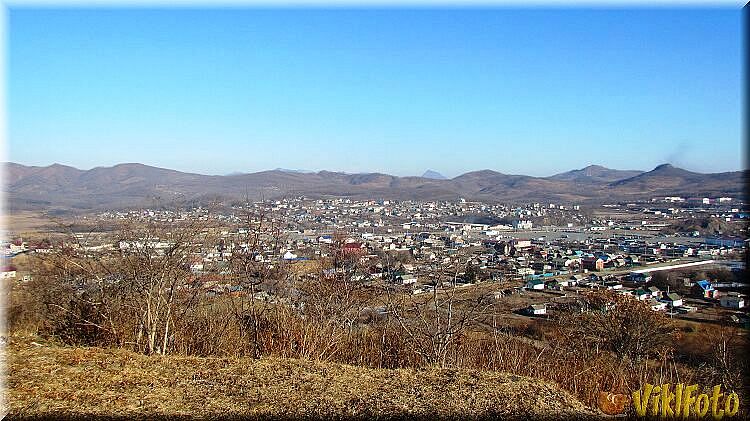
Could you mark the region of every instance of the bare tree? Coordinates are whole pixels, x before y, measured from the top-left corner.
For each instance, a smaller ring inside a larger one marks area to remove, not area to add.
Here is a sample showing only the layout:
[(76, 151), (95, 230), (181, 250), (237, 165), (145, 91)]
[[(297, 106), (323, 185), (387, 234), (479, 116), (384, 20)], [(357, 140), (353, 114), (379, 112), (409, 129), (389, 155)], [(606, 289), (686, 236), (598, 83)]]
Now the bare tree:
[(332, 359), (346, 336), (352, 334), (357, 326), (357, 321), (365, 309), (374, 303), (375, 290), (367, 285), (371, 278), (368, 268), (363, 263), (361, 257), (361, 249), (347, 249), (346, 234), (334, 233), (332, 242), (328, 249), (328, 258), (321, 259), (316, 273), (307, 276), (295, 283), (295, 287), (299, 294), (297, 301), (301, 314), (321, 339), (317, 344), (323, 344), (322, 348), (309, 348), (305, 353), (310, 357), (317, 359)]
[(38, 272), (40, 283), (53, 284), (61, 294), (57, 296), (46, 295), (43, 302), (47, 307), (58, 311), (57, 322), (65, 316), (69, 326), (97, 331), (122, 346), (126, 345), (146, 354), (169, 352), (169, 345), (175, 318), (194, 302), (196, 292), (189, 269), (189, 262), (192, 254), (204, 247), (210, 233), (206, 221), (168, 224), (159, 222), (127, 223), (118, 226), (114, 232), (115, 241), (94, 246), (88, 244), (87, 235), (71, 234), (70, 239), (59, 252), (41, 257)]
[[(264, 208), (251, 208), (247, 207), (241, 210), (240, 221), (236, 227), (237, 233), (231, 248), (230, 266), (233, 284), (242, 292), (240, 299), (230, 301), (233, 313), (239, 322), (241, 339), (247, 335), (252, 345), (254, 358), (259, 358), (262, 354), (260, 333), (262, 328), (262, 318), (269, 308), (265, 299), (256, 299), (258, 292), (278, 292), (279, 282), (288, 279), (281, 256), (284, 240), (280, 222)], [(246, 294), (249, 299), (242, 297)]]
[(391, 289), (386, 296), (388, 312), (398, 321), (401, 328), (410, 340), (413, 350), (422, 357), (427, 364), (442, 367), (448, 366), (448, 358), (451, 352), (468, 328), (482, 316), (487, 305), (481, 296), (474, 299), (470, 298), (469, 294), (460, 292), (456, 284), (458, 272), (456, 272), (450, 285), (446, 285), (439, 279), (428, 294), (393, 293)]
[(729, 325), (718, 325), (705, 329), (699, 333), (700, 342), (708, 346), (705, 362), (701, 364), (701, 371), (706, 376), (711, 377), (711, 381), (717, 384), (721, 384), (728, 388), (737, 390), (741, 389), (746, 378), (743, 378), (743, 373), (747, 373), (746, 343), (739, 328)]

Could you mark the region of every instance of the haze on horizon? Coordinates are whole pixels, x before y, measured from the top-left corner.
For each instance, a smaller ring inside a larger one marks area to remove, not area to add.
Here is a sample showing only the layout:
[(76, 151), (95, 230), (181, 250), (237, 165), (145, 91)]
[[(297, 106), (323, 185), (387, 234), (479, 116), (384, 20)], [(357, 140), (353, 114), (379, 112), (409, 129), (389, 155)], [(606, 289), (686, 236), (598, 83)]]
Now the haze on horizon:
[(741, 111), (741, 10), (728, 8), (622, 9), (399, 9), (198, 9), (30, 8), (14, 7), (9, 10), (9, 161), (30, 165), (47, 165), (57, 162), (83, 169), (132, 162), (204, 174), (246, 173), (279, 168), (418, 175), (430, 168), (450, 178), (469, 171), (490, 169), (509, 174), (548, 176), (593, 164), (624, 170), (649, 170), (666, 162), (695, 172), (717, 172), (742, 170)]

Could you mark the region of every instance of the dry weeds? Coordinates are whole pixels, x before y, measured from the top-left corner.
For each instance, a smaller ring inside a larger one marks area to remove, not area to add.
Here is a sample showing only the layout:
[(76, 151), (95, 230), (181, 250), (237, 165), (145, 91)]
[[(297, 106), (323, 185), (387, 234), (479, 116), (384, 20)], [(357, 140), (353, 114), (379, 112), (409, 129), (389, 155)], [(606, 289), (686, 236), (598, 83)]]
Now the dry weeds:
[(13, 336), (8, 347), (8, 401), (11, 415), (17, 417), (62, 416), (70, 417), (91, 416), (142, 418), (153, 416), (187, 416), (201, 418), (228, 417), (323, 417), (327, 418), (458, 417), (489, 417), (550, 418), (591, 417), (593, 413), (571, 395), (548, 382), (502, 373), (460, 369), (385, 370), (290, 359), (205, 358), (173, 356), (146, 356), (120, 349), (62, 347), (31, 336)]

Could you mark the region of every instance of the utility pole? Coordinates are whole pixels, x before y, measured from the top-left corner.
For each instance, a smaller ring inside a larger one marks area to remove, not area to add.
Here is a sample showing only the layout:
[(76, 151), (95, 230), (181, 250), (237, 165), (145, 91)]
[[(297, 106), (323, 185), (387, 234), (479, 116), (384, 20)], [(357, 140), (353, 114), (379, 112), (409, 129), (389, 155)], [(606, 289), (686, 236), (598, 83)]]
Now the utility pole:
[[(672, 319), (673, 318), (674, 310), (673, 302), (670, 302), (670, 310), (669, 315), (670, 313), (670, 319)], [(670, 288), (669, 284), (667, 284), (667, 297), (669, 300), (669, 292)], [(667, 276), (667, 282), (669, 281), (668, 274)]]

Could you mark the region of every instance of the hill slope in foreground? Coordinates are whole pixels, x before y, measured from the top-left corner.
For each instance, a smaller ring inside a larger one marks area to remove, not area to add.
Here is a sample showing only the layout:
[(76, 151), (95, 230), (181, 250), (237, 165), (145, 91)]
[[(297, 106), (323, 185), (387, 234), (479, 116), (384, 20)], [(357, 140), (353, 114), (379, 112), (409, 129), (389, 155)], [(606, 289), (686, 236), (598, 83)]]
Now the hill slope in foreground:
[(7, 402), (12, 417), (83, 416), (140, 418), (148, 416), (189, 417), (294, 418), (307, 417), (324, 418), (459, 417), (548, 418), (560, 419), (590, 417), (593, 413), (568, 393), (549, 383), (503, 373), (448, 369), (408, 370), (379, 370), (336, 364), (286, 359), (203, 358), (168, 356), (145, 356), (127, 351), (113, 349), (61, 347), (13, 337), (8, 348)]

